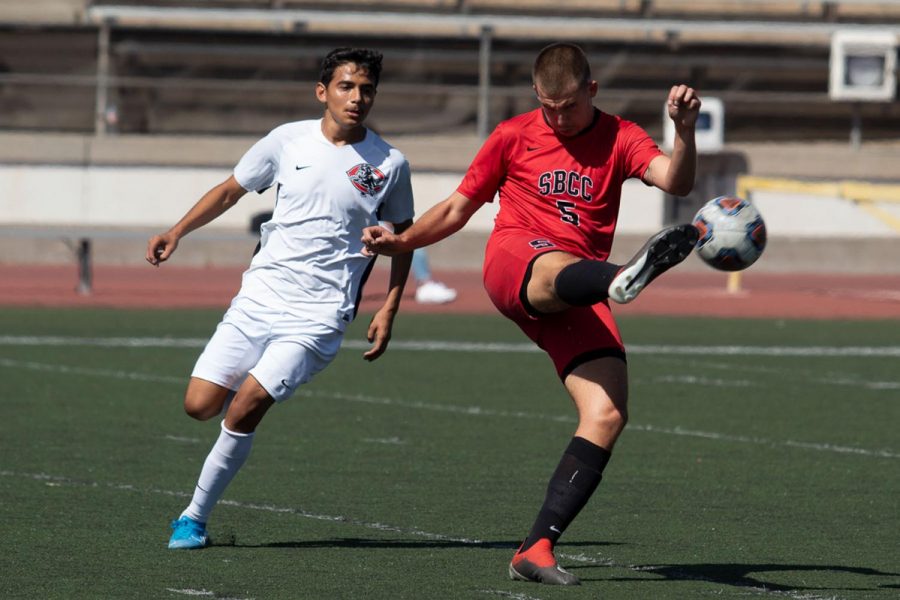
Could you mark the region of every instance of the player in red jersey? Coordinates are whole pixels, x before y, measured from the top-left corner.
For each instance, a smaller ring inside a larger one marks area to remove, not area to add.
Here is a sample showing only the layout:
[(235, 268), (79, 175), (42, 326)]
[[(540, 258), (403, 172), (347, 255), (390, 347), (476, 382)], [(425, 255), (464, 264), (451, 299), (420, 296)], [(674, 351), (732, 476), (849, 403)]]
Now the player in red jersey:
[(533, 82), (540, 108), (501, 123), (482, 146), (458, 189), (404, 232), (395, 235), (379, 227), (366, 228), (362, 239), (368, 253), (397, 254), (439, 241), (460, 229), (481, 205), (499, 192), (500, 210), (487, 246), (484, 264), (484, 285), (494, 304), (550, 356), (579, 413), (578, 427), (549, 483), (546, 498), (529, 533), (508, 568), (512, 579), (567, 585), (578, 584), (580, 580), (557, 565), (552, 546), (593, 494), (627, 418), (627, 374), (624, 347), (607, 301), (629, 302), (655, 277), (684, 259), (697, 241), (697, 230), (692, 225), (680, 225), (658, 232), (624, 267), (607, 261), (615, 230), (623, 181), (634, 177), (674, 195), (686, 195), (693, 188), (696, 166), (694, 131), (701, 101), (694, 90), (684, 85), (673, 86), (668, 95), (668, 115), (674, 122), (676, 133), (671, 157), (663, 153), (640, 126), (594, 108), (592, 99), (599, 90), (583, 50), (573, 44), (559, 43), (543, 48), (534, 63)]

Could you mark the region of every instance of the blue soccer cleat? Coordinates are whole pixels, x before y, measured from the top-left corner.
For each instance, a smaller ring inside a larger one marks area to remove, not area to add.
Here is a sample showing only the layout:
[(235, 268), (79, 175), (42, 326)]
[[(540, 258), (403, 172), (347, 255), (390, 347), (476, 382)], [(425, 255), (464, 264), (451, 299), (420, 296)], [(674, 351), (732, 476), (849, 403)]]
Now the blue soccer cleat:
[(168, 545), (168, 549), (198, 549), (203, 548), (209, 545), (209, 537), (206, 530), (206, 524), (197, 521), (186, 516), (183, 516), (178, 519), (171, 522), (171, 526), (174, 531), (171, 536)]

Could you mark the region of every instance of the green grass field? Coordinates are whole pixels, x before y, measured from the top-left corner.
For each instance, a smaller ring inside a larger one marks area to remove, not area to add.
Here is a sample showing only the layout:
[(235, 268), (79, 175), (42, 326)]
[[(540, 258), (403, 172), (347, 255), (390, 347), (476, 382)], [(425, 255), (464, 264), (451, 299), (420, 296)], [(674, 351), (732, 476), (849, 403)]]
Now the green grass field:
[(557, 546), (560, 562), (584, 580), (581, 588), (551, 588), (507, 580), (506, 565), (541, 504), (546, 482), (574, 429), (574, 412), (545, 355), (528, 350), (524, 336), (500, 317), (400, 315), (390, 352), (372, 365), (361, 359), (365, 317), (356, 321), (336, 362), (289, 402), (274, 408), (259, 429), (252, 455), (209, 521), (215, 546), (199, 552), (167, 551), (168, 522), (185, 507), (203, 460), (218, 432), (218, 420), (199, 424), (182, 414), (181, 399), (187, 376), (220, 311), (4, 310), (0, 312), (0, 517), (5, 548), (0, 555), (0, 598), (365, 598), (662, 599), (723, 598), (863, 599), (900, 597), (900, 323), (631, 318), (620, 323), (630, 348), (631, 418), (599, 490)]

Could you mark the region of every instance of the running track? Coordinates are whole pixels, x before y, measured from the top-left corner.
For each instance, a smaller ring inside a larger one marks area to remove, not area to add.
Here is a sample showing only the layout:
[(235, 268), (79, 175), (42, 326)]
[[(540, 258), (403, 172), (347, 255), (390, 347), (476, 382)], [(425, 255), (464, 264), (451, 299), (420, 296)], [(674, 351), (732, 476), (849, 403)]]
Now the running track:
[[(843, 318), (900, 319), (900, 275), (845, 275), (745, 273), (741, 292), (732, 295), (725, 291), (726, 275), (718, 273), (678, 273), (674, 271), (661, 276), (632, 304), (614, 307), (617, 315), (689, 315), (702, 316), (834, 319)], [(148, 265), (132, 267), (96, 266), (93, 273), (94, 293), (86, 297), (76, 292), (77, 274), (74, 266), (0, 265), (0, 306), (159, 308), (225, 308), (238, 288), (242, 269), (228, 268), (194, 269), (165, 265), (157, 269)], [(442, 306), (423, 306), (415, 303), (411, 291), (407, 291), (401, 310), (407, 312), (454, 312), (475, 314), (496, 312), (482, 288), (480, 271), (437, 271), (434, 276), (459, 291), (459, 298), (451, 304)], [(386, 287), (388, 269), (375, 269), (367, 287), (360, 312), (371, 313), (380, 306)]]

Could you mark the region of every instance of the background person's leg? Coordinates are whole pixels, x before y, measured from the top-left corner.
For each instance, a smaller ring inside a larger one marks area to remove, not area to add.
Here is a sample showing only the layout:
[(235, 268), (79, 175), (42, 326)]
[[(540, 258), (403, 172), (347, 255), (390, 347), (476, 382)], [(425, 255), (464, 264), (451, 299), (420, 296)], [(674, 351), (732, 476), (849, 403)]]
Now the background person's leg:
[(415, 298), (418, 303), (427, 304), (442, 304), (454, 301), (458, 292), (439, 281), (433, 279), (427, 254), (424, 248), (419, 248), (413, 251), (412, 271), (416, 284)]

